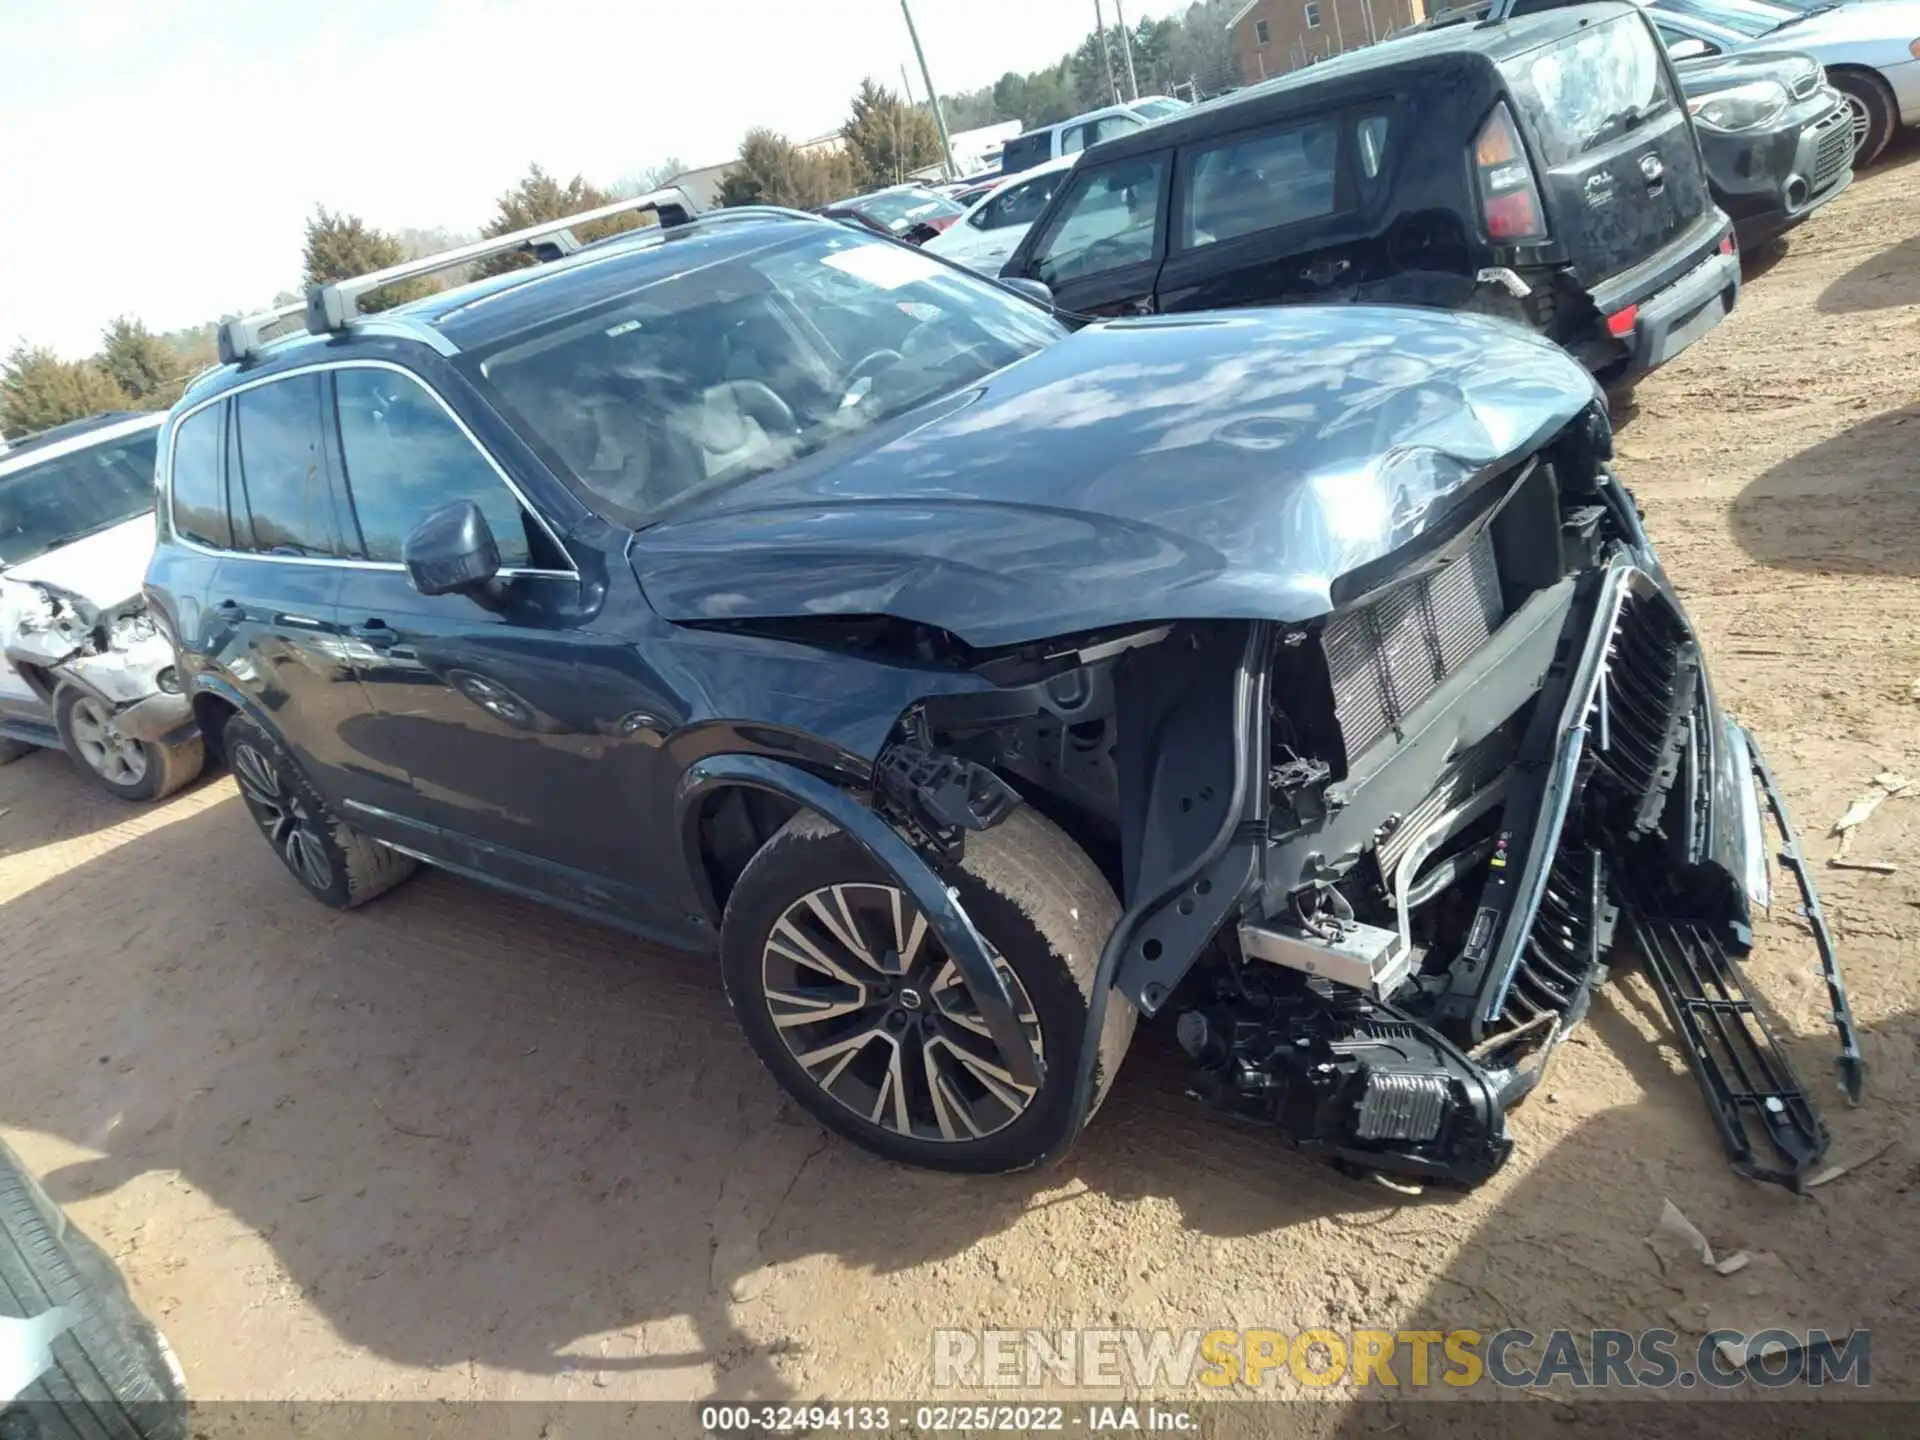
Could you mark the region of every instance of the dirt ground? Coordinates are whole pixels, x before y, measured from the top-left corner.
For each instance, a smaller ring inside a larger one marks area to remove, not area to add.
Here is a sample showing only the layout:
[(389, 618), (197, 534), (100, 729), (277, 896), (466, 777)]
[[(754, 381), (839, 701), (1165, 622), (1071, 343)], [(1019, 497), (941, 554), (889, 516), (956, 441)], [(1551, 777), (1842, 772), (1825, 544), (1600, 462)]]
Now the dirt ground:
[[(1920, 768), (1920, 151), (1911, 145), (1752, 270), (1738, 314), (1644, 389), (1620, 434), (1620, 463), (1708, 640), (1722, 697), (1762, 738), (1816, 855), (1872, 1065), (1868, 1102), (1850, 1111), (1831, 1082), (1832, 1035), (1804, 933), (1783, 913), (1763, 927), (1755, 968), (1834, 1127), (1833, 1158), (1862, 1165), (1805, 1199), (1734, 1177), (1645, 982), (1630, 973), (1607, 991), (1540, 1096), (1515, 1116), (1515, 1161), (1472, 1196), (1414, 1199), (1348, 1180), (1192, 1107), (1173, 1057), (1144, 1039), (1085, 1141), (1059, 1170), (1003, 1180), (954, 1180), (889, 1167), (830, 1137), (783, 1100), (737, 1034), (710, 963), (642, 953), (625, 937), (432, 872), (363, 912), (335, 916), (301, 896), (254, 831), (225, 775), (145, 812), (97, 796), (50, 753), (0, 771), (0, 1132), (121, 1263), (203, 1399), (927, 1398), (935, 1326), (1371, 1327), (1705, 1327), (1743, 1292), (1665, 1272), (1644, 1238), (1669, 1198), (1722, 1248), (1772, 1251), (1771, 1316), (1839, 1331), (1872, 1325), (1877, 1392), (1916, 1397), (1920, 1179), (1920, 798), (1889, 800), (1858, 833), (1851, 855), (1899, 867), (1892, 875), (1824, 868), (1828, 826), (1880, 771)], [(1287, 1431), (1389, 1431), (1393, 1407), (1340, 1396), (1287, 1418)]]

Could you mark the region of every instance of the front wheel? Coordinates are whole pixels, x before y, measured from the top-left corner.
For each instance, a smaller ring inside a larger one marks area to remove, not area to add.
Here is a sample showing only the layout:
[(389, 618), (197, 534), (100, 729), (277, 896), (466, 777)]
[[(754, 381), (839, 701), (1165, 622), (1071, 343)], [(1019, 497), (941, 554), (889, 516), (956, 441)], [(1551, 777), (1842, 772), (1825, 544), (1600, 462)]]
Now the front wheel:
[(222, 746), (247, 810), (289, 872), (313, 897), (334, 908), (351, 909), (386, 892), (406, 879), (416, 867), (416, 861), (353, 829), (334, 814), (286, 751), (260, 726), (240, 714), (227, 719), (221, 735)]
[(152, 802), (171, 795), (198, 777), (204, 766), (204, 743), (198, 735), (172, 745), (143, 742), (119, 735), (113, 724), (111, 706), (67, 683), (54, 695), (55, 727), (70, 758), (108, 792), (131, 802)]
[(1845, 71), (1831, 76), (1831, 83), (1845, 98), (1851, 112), (1854, 143), (1854, 163), (1856, 168), (1865, 168), (1877, 160), (1891, 141), (1898, 124), (1894, 97), (1886, 82), (1876, 75), (1857, 71)]
[[(1035, 1164), (1065, 1125), (1083, 1041), (1096, 962), (1120, 910), (1101, 872), (1061, 830), (1027, 807), (988, 831), (967, 836), (964, 859), (949, 880), (991, 950), (1045, 1075), (1037, 1088), (1015, 1081), (960, 973), (910, 897), (853, 839), (810, 811), (794, 818), (753, 858), (729, 898), (722, 929), (722, 962), (728, 996), (756, 1052), (784, 1087), (826, 1125), (888, 1159), (949, 1171), (1000, 1172)], [(1132, 1036), (1136, 1013), (1117, 993), (1109, 1001), (1099, 1046), (1093, 1106), (1103, 1098)]]

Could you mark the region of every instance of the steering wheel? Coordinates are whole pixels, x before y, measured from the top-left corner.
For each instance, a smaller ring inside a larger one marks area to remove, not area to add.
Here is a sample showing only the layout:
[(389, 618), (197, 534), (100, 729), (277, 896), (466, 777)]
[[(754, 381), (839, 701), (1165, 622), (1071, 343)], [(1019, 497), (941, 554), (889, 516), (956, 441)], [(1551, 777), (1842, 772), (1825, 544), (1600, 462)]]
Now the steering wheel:
[(770, 434), (796, 435), (800, 428), (794, 412), (787, 402), (762, 381), (747, 379), (725, 381), (707, 392), (710, 397), (720, 393), (726, 394), (743, 414), (749, 416)]
[(848, 394), (859, 380), (870, 376), (880, 370), (903, 362), (905, 358), (901, 351), (891, 348), (881, 348), (869, 352), (849, 367), (837, 385), (842, 396)]

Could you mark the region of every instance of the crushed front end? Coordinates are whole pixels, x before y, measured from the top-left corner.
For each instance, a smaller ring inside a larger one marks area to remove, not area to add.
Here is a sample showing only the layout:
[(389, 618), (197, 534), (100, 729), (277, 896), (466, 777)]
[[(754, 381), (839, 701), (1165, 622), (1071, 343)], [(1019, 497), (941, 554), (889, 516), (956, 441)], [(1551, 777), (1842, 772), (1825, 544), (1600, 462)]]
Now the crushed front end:
[[(1417, 543), (1335, 583), (1333, 611), (1305, 624), (1262, 624), (1191, 637), (1178, 660), (1162, 645), (1125, 656), (1117, 681), (1123, 814), (1130, 731), (1198, 747), (1184, 763), (1159, 757), (1129, 875), (1134, 901), (1114, 941), (1118, 990), (1147, 1014), (1170, 1013), (1204, 1099), (1276, 1126), (1298, 1145), (1356, 1170), (1471, 1186), (1497, 1171), (1511, 1151), (1504, 1115), (1532, 1091), (1624, 947), (1642, 954), (1741, 1170), (1797, 1185), (1825, 1152), (1826, 1130), (1743, 985), (1753, 907), (1769, 902), (1758, 753), (1716, 704), (1696, 636), (1608, 462), (1611, 435), (1598, 408), (1543, 449), (1492, 475)], [(1843, 989), (1805, 867), (1795, 866), (1842, 1028), (1844, 1083), (1857, 1098), (1861, 1073)], [(1178, 723), (1185, 697), (1231, 688), (1237, 735), (1184, 733)]]
[(179, 741), (194, 727), (190, 702), (180, 691), (172, 645), (138, 597), (105, 608), (78, 593), (46, 581), (0, 576), (0, 653), (50, 708), (60, 687), (71, 685), (97, 700), (110, 715), (118, 736), (145, 743)]

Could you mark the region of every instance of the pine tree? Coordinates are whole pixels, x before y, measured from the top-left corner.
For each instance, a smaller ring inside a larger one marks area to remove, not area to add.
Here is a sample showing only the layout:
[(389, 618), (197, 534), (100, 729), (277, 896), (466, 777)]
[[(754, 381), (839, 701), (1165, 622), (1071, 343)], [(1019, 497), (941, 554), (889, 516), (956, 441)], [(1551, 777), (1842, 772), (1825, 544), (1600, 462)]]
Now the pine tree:
[(805, 152), (784, 137), (766, 129), (749, 130), (742, 144), (738, 164), (726, 175), (721, 192), (721, 205), (766, 204), (811, 210), (851, 194), (857, 187), (852, 164), (847, 154), (837, 151)]
[(0, 432), (15, 438), (97, 413), (126, 408), (127, 400), (120, 387), (94, 361), (64, 361), (49, 348), (19, 344), (0, 363)]
[[(564, 219), (571, 215), (612, 203), (614, 196), (576, 175), (563, 184), (535, 163), (516, 186), (498, 199), (498, 216), (483, 229), (483, 235), (492, 239), (544, 222)], [(573, 235), (582, 244), (656, 222), (650, 213), (632, 212), (573, 228)], [(480, 275), (495, 274), (535, 263), (533, 257), (521, 252), (492, 257), (475, 266)]]
[(863, 81), (851, 104), (851, 114), (841, 130), (859, 189), (876, 189), (905, 182), (913, 171), (938, 163), (943, 155), (937, 124), (926, 110), (905, 105), (896, 93), (870, 79)]
[(129, 405), (139, 409), (158, 409), (170, 405), (178, 396), (188, 374), (188, 364), (162, 339), (151, 332), (139, 320), (122, 315), (103, 331), (101, 348), (93, 363), (117, 385)]
[[(330, 212), (318, 205), (307, 224), (303, 260), (303, 287), (311, 286), (358, 277), (402, 262), (408, 256), (397, 237), (368, 225), (358, 216)], [(432, 293), (436, 286), (430, 276), (385, 286), (360, 299), (359, 308), (364, 312), (376, 312)]]

